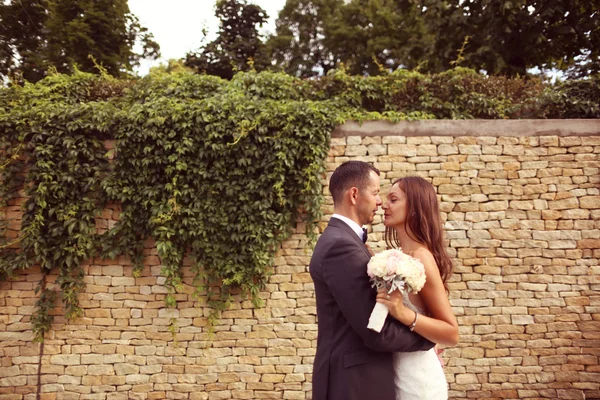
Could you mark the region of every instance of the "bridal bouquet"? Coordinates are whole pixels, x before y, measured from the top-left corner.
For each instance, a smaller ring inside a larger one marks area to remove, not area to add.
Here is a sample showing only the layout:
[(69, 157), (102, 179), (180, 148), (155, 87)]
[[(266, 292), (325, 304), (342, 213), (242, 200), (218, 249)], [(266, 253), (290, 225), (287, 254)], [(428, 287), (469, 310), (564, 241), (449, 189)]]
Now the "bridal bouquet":
[[(423, 264), (419, 260), (404, 253), (399, 249), (389, 249), (377, 254), (371, 258), (367, 266), (367, 273), (374, 287), (378, 290), (385, 289), (389, 294), (398, 288), (400, 291), (416, 292), (420, 291), (425, 283), (426, 278)], [(367, 327), (377, 332), (381, 331), (389, 311), (386, 305), (377, 302), (370, 316), (369, 322)]]

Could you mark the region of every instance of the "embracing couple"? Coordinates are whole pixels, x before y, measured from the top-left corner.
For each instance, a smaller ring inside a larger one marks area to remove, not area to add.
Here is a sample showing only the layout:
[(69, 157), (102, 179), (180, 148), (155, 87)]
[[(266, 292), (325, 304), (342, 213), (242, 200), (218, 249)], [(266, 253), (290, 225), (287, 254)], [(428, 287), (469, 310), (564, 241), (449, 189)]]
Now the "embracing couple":
[[(383, 203), (380, 194), (380, 172), (366, 162), (350, 161), (342, 164), (332, 174), (329, 187), (334, 201), (334, 215), (316, 244), (310, 264), (310, 271), (315, 287), (318, 321), (317, 349), (313, 369), (313, 400), (440, 400), (448, 398), (447, 383), (434, 345), (455, 345), (458, 341), (458, 326), (447, 297), (447, 281), (452, 271), (452, 262), (445, 249), (438, 202), (433, 186), (424, 179), (417, 177), (402, 178), (394, 182)], [(373, 223), (374, 216), (380, 206), (384, 209), (385, 240), (389, 247), (401, 248), (403, 252), (421, 261), (425, 268), (426, 283), (418, 294), (375, 292), (367, 274), (367, 265), (372, 255), (366, 245), (366, 233), (361, 226)], [(389, 307), (389, 315), (380, 333), (367, 329), (369, 317), (377, 301)]]

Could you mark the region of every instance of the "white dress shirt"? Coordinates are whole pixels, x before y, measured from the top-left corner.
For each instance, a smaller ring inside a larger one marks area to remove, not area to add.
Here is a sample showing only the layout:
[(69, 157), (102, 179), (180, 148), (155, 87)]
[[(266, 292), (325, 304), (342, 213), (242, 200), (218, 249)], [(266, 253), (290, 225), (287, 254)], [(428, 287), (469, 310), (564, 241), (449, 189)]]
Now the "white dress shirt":
[(337, 214), (333, 213), (332, 218), (336, 218), (341, 220), (344, 222), (358, 235), (359, 239), (363, 240), (364, 232), (363, 233), (363, 228), (354, 221), (346, 217), (339, 214)]

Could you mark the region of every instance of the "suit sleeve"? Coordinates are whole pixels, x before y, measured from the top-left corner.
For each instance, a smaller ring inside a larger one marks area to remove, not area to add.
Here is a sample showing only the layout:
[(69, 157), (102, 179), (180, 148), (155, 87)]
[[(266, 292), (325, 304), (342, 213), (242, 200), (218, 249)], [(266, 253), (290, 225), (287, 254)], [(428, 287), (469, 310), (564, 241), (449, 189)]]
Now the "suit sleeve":
[(366, 346), (376, 351), (387, 352), (399, 351), (407, 352), (431, 349), (435, 344), (412, 332), (401, 323), (389, 316), (381, 332), (377, 333), (367, 328), (369, 317), (375, 304), (376, 292), (372, 287), (366, 271), (367, 255), (353, 242), (338, 236), (331, 244), (323, 259), (323, 274), (324, 279), (343, 314), (353, 329), (363, 340)]

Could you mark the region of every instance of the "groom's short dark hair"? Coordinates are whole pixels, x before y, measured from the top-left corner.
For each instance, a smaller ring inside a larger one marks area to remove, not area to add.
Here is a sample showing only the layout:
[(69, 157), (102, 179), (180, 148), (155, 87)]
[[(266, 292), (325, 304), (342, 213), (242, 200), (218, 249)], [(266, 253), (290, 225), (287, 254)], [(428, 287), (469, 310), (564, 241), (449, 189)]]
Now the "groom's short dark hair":
[(371, 171), (374, 171), (378, 175), (380, 175), (380, 171), (370, 164), (362, 161), (346, 161), (336, 168), (330, 179), (329, 185), (329, 189), (333, 198), (334, 204), (338, 203), (341, 199), (344, 192), (352, 187), (356, 187), (361, 191), (367, 187), (369, 180)]

